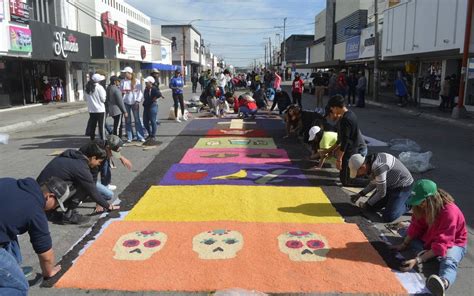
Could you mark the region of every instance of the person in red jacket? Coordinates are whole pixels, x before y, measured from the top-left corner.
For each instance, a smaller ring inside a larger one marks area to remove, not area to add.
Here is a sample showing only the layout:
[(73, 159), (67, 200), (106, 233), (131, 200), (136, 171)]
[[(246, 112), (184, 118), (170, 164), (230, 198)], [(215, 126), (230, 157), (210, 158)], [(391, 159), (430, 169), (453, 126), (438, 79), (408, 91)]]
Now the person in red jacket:
[(412, 196), (408, 199), (407, 204), (413, 206), (413, 216), (405, 238), (402, 244), (394, 246), (393, 249), (400, 252), (410, 246), (419, 253), (415, 258), (402, 262), (401, 271), (407, 271), (411, 270), (416, 266), (436, 257), (440, 263), (438, 275), (431, 275), (427, 280), (426, 285), (433, 295), (444, 295), (446, 289), (454, 284), (457, 273), (457, 269), (458, 265), (463, 258), (466, 252), (467, 242), (467, 232), (465, 219), (461, 211), (456, 205), (453, 198), (448, 193), (441, 189), (438, 189), (436, 184), (432, 180), (423, 179), (416, 182), (413, 188)]
[(302, 96), (304, 88), (304, 82), (301, 78), (299, 73), (296, 73), (295, 75), (295, 79), (293, 80), (292, 87), (292, 92), (293, 104), (298, 104), (301, 109), (302, 107)]
[(242, 118), (247, 118), (250, 114), (254, 119), (258, 110), (256, 102), (249, 94), (245, 94), (241, 96), (240, 95), (238, 104), (239, 108), (239, 117)]

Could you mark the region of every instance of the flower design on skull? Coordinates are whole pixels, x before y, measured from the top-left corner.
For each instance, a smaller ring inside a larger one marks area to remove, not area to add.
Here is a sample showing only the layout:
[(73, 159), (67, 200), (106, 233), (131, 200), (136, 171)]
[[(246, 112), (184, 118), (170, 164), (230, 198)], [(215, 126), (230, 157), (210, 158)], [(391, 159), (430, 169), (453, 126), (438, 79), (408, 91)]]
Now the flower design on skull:
[(220, 229), (213, 230), (202, 232), (193, 237), (193, 249), (198, 255), (200, 259), (230, 259), (236, 257), (237, 253), (242, 249), (244, 241), (241, 233), (233, 230)]
[(206, 144), (208, 146), (216, 146), (221, 144), (222, 143), (218, 140), (209, 140), (211, 141), (207, 141)]
[(122, 260), (144, 260), (148, 259), (155, 253), (161, 250), (164, 246), (167, 240), (167, 235), (161, 232), (150, 230), (145, 230), (141, 231), (137, 231), (125, 234), (120, 237), (117, 241), (113, 249), (115, 254), (113, 259)]
[(289, 231), (278, 236), (278, 244), (281, 252), (288, 255), (289, 259), (293, 261), (302, 261), (309, 262), (322, 261), (326, 260), (326, 255), (329, 251), (330, 248), (326, 238), (319, 234), (306, 231)]

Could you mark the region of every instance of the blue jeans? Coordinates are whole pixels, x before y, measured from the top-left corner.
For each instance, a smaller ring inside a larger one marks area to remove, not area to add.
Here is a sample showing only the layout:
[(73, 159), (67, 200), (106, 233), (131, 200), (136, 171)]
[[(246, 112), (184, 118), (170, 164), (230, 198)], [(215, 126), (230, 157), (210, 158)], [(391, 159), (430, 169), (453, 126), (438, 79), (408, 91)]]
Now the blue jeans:
[[(454, 284), (457, 274), (457, 269), (458, 265), (461, 261), (466, 253), (467, 244), (465, 247), (454, 246), (448, 249), (445, 257), (437, 257), (437, 260), (440, 262), (438, 275), (448, 281), (450, 287)], [(421, 252), (424, 248), (424, 241), (416, 239), (411, 242), (411, 248), (417, 253)]]
[(246, 117), (250, 115), (255, 115), (257, 113), (258, 109), (251, 109), (247, 108), (249, 107), (243, 106), (239, 108), (239, 112), (244, 113), (242, 114)]
[(109, 185), (111, 182), (111, 172), (110, 161), (107, 157), (102, 163), (101, 170), (100, 169), (101, 180), (101, 184), (105, 186)]
[(105, 186), (98, 181), (96, 184), (97, 189), (100, 194), (105, 198), (103, 199), (109, 200), (113, 199), (114, 194), (112, 190), (108, 189), (107, 186)]
[(29, 285), (26, 279), (20, 266), (22, 260), (21, 255), (20, 249), (17, 241), (12, 241), (4, 247), (0, 247), (0, 296), (22, 296), (28, 294)]
[(144, 139), (144, 134), (142, 124), (140, 119), (139, 110), (139, 104), (132, 105), (126, 104), (125, 103), (125, 107), (129, 115), (126, 119), (126, 125), (127, 139), (130, 141), (134, 139), (135, 139), (134, 132), (133, 134), (132, 123), (131, 115), (133, 112), (133, 115), (137, 139), (140, 140)]
[(155, 102), (151, 104), (153, 105), (148, 106), (144, 106), (143, 119), (144, 125), (150, 137), (154, 138), (156, 136), (157, 124), (158, 104), (159, 103)]
[(386, 196), (373, 205), (372, 208), (375, 210), (381, 210), (382, 218), (385, 222), (391, 222), (395, 220), (407, 212), (411, 208), (405, 203), (411, 195), (412, 189), (412, 184), (411, 186), (406, 187), (391, 189), (387, 189)]

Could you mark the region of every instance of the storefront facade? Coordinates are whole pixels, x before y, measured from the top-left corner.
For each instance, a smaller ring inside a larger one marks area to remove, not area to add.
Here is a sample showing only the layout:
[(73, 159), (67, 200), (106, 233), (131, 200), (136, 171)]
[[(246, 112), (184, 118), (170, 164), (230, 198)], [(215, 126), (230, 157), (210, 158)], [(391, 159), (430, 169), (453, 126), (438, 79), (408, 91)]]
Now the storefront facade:
[(90, 36), (86, 34), (51, 25), (46, 23), (31, 21), (30, 26), (32, 34), (32, 38), (33, 50), (31, 56), (32, 57), (33, 81), (36, 89), (37, 99), (45, 102), (54, 101), (65, 101), (70, 102), (83, 100), (82, 86), (85, 78), (87, 68), (91, 58), (91, 47)]
[(31, 38), (32, 38), (29, 26), (29, 7), (26, 1), (0, 1), (0, 7), (1, 11), (0, 16), (0, 108), (26, 104), (35, 102), (34, 95), (31, 90), (31, 81), (29, 78), (30, 71), (28, 64), (31, 58), (32, 45)]
[(120, 0), (110, 1), (105, 1), (83, 0), (80, 5), (86, 7), (88, 11), (99, 17), (99, 20), (91, 18), (90, 14), (82, 11), (78, 9), (78, 30), (92, 36), (92, 59), (88, 71), (90, 73), (98, 71), (102, 71), (108, 76), (120, 74), (120, 70), (129, 65), (140, 76), (141, 63), (148, 63), (152, 61), (151, 54), (151, 46), (150, 39), (151, 23), (150, 18), (140, 11)]

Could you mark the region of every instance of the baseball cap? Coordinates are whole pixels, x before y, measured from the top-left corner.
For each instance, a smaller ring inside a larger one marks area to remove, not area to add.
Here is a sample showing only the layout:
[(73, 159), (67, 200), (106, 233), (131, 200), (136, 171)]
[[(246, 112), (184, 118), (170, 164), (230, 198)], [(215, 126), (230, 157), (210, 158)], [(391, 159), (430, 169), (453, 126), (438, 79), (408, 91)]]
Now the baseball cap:
[(363, 164), (365, 160), (365, 157), (360, 154), (355, 154), (351, 156), (349, 160), (348, 165), (350, 172), (350, 178), (354, 178), (357, 176), (357, 172), (359, 169)]
[(122, 145), (123, 147), (123, 142), (118, 136), (114, 135), (107, 135), (106, 138), (108, 147), (109, 147), (114, 157), (119, 158), (121, 157), (121, 152), (120, 152)]
[(313, 141), (315, 138), (317, 133), (319, 133), (321, 129), (319, 126), (313, 126), (309, 131), (309, 137), (308, 141)]
[(159, 75), (160, 71), (158, 69), (154, 68), (151, 70), (151, 73), (158, 73)]
[(63, 211), (67, 211), (66, 210), (64, 203), (70, 196), (70, 192), (68, 184), (60, 178), (52, 176), (48, 179), (42, 184), (46, 186), (50, 192), (54, 194), (57, 200), (60, 207)]
[(101, 75), (101, 74), (96, 73), (92, 75), (92, 80), (95, 82), (99, 82), (105, 80), (105, 76)]
[(129, 73), (133, 73), (133, 69), (130, 67), (129, 66), (125, 67), (122, 71), (121, 69), (121, 72)]
[(423, 201), (424, 200), (429, 197), (435, 195), (438, 190), (436, 183), (430, 180), (426, 179), (422, 179), (415, 182), (415, 183), (412, 190), (411, 197), (407, 200), (407, 204), (410, 205), (415, 206), (420, 205)]
[(147, 76), (144, 80), (144, 82), (148, 82), (153, 84), (154, 82), (155, 84), (155, 79), (151, 76)]

